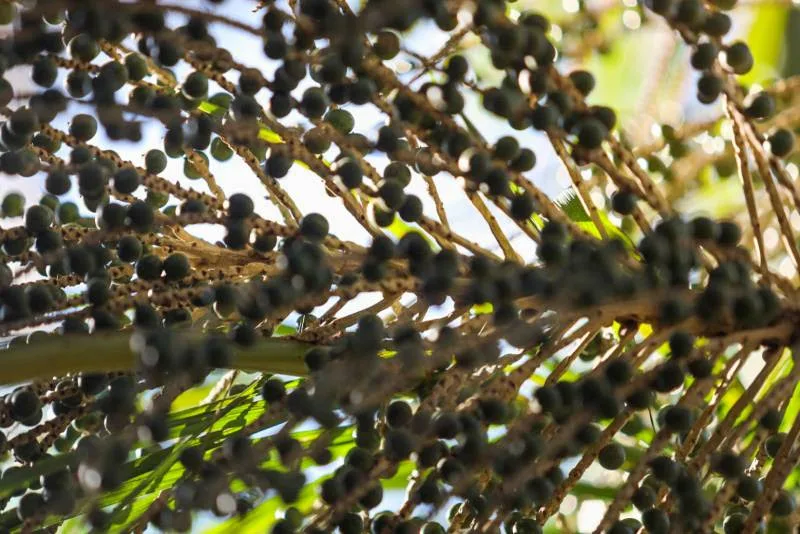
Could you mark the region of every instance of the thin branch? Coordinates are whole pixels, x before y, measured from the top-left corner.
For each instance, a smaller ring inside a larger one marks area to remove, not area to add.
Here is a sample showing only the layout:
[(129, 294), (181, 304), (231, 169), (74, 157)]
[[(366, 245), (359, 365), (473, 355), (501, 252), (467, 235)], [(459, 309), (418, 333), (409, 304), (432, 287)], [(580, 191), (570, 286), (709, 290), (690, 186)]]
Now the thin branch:
[[(84, 372), (92, 373), (135, 370), (137, 364), (135, 355), (130, 348), (130, 332), (119, 332), (111, 334), (96, 333), (90, 336), (70, 335), (54, 336), (23, 345), (14, 344), (9, 348), (0, 352), (0, 384), (7, 385), (38, 379)], [(238, 348), (235, 352), (230, 367), (234, 369), (303, 376), (308, 372), (302, 358), (311, 345), (287, 339), (266, 338), (247, 348)]]

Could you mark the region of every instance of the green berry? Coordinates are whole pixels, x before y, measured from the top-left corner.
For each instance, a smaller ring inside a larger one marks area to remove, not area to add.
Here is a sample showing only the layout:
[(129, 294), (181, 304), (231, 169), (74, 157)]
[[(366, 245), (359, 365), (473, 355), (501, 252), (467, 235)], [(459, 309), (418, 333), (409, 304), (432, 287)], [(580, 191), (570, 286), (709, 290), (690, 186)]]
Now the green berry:
[(216, 161), (223, 162), (230, 160), (233, 156), (234, 150), (219, 137), (215, 137), (212, 141), (210, 147), (210, 151), (211, 155)]
[(156, 149), (152, 149), (145, 155), (145, 165), (148, 173), (154, 174), (158, 174), (164, 171), (167, 165), (167, 156), (163, 151)]
[(92, 139), (97, 132), (98, 125), (95, 118), (86, 114), (76, 114), (73, 118), (69, 128), (69, 133), (80, 141), (86, 142)]
[(22, 217), (23, 213), (25, 213), (25, 198), (19, 193), (9, 193), (3, 197), (3, 202), (0, 206), (3, 217)]
[(375, 43), (373, 45), (373, 49), (378, 57), (384, 60), (389, 60), (394, 58), (399, 53), (400, 47), (400, 41), (398, 35), (391, 31), (385, 30), (378, 33)]
[(343, 109), (338, 108), (331, 110), (325, 114), (324, 120), (329, 123), (342, 134), (347, 134), (351, 132), (355, 125), (355, 119), (351, 113)]
[(130, 80), (135, 81), (141, 80), (147, 76), (149, 70), (146, 62), (143, 56), (137, 53), (130, 53), (125, 58), (125, 66), (127, 70), (127, 76)]

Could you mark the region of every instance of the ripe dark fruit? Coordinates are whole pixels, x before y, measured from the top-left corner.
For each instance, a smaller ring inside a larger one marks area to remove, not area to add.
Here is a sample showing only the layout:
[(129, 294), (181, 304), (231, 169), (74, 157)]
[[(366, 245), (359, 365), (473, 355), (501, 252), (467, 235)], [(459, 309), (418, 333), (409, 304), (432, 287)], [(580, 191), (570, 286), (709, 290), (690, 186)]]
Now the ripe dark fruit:
[(9, 400), (11, 411), (11, 416), (18, 421), (23, 421), (32, 417), (41, 407), (41, 403), (38, 397), (32, 390), (25, 388), (20, 388), (12, 393)]
[(519, 155), (520, 151), (519, 142), (514, 137), (508, 136), (504, 136), (498, 140), (494, 147), (494, 157), (499, 160), (508, 161), (515, 159)]
[(677, 463), (666, 457), (660, 456), (651, 460), (649, 464), (653, 475), (659, 480), (667, 484), (672, 484), (677, 478), (679, 474), (679, 468)]
[(140, 178), (138, 173), (135, 169), (128, 167), (124, 167), (115, 174), (112, 181), (112, 185), (117, 192), (124, 194), (130, 194), (137, 190), (140, 184)]
[(677, 406), (672, 406), (667, 408), (664, 417), (664, 423), (668, 429), (675, 433), (682, 433), (688, 431), (693, 421), (693, 417), (691, 411), (685, 407)]
[(314, 213), (305, 216), (302, 220), (300, 226), (300, 234), (307, 238), (314, 241), (321, 241), (326, 237), (329, 231), (329, 225), (327, 219), (320, 214)]
[(141, 232), (145, 232), (150, 230), (153, 224), (155, 217), (153, 213), (153, 209), (144, 201), (136, 201), (129, 206), (127, 214), (127, 221), (130, 226), (137, 231)]
[(669, 517), (666, 512), (658, 508), (651, 508), (644, 511), (642, 515), (642, 522), (649, 533), (656, 534), (668, 534), (671, 525)]
[(715, 471), (727, 479), (737, 479), (742, 476), (746, 467), (746, 463), (744, 459), (737, 455), (731, 452), (723, 452), (715, 456), (712, 460), (713, 466)]
[(690, 28), (694, 28), (700, 24), (704, 16), (703, 4), (697, 0), (680, 0), (677, 4), (674, 15), (676, 21), (689, 27)]
[(17, 507), (17, 515), (21, 521), (22, 520), (30, 519), (40, 514), (45, 506), (44, 500), (41, 494), (30, 492), (21, 497)]
[(776, 457), (786, 435), (782, 433), (780, 433), (769, 436), (764, 443), (764, 449), (768, 456), (772, 458)]
[(305, 363), (309, 370), (313, 372), (322, 369), (329, 360), (328, 352), (320, 348), (313, 348), (306, 353), (304, 357)]
[(629, 215), (634, 211), (637, 198), (632, 192), (625, 190), (620, 190), (613, 195), (611, 200), (612, 202), (612, 209), (621, 215)]
[(363, 177), (363, 172), (358, 162), (349, 158), (344, 160), (337, 166), (336, 170), (339, 177), (345, 187), (352, 189), (359, 187), (361, 185)]
[(719, 12), (713, 12), (707, 16), (703, 24), (703, 31), (711, 37), (722, 37), (730, 31), (732, 24), (730, 17), (727, 14)]
[(723, 247), (733, 247), (737, 245), (741, 239), (741, 231), (738, 225), (729, 221), (723, 221), (719, 223), (719, 234), (717, 238), (718, 244)]
[(328, 100), (325, 92), (318, 88), (308, 88), (303, 94), (301, 101), (301, 108), (304, 114), (311, 118), (320, 118), (324, 113), (328, 105)]
[(744, 500), (749, 501), (753, 501), (757, 499), (763, 490), (763, 486), (760, 480), (756, 478), (748, 476), (745, 476), (740, 479), (737, 484), (737, 495)]
[(773, 96), (767, 93), (762, 92), (755, 96), (745, 110), (745, 114), (749, 117), (757, 119), (766, 119), (772, 116), (775, 112), (775, 101)]
[(39, 205), (33, 205), (25, 213), (25, 227), (31, 234), (37, 234), (45, 230), (50, 227), (54, 220), (54, 214), (49, 208)]
[(32, 80), (38, 85), (45, 88), (51, 87), (55, 83), (58, 73), (58, 68), (53, 59), (45, 56), (41, 56), (33, 62), (31, 76)]
[(393, 210), (399, 209), (405, 201), (405, 196), (402, 184), (395, 180), (386, 180), (381, 185), (378, 192), (386, 208)]
[(608, 130), (604, 124), (598, 120), (593, 118), (588, 118), (580, 121), (575, 128), (575, 134), (577, 135), (579, 146), (590, 150), (599, 148), (605, 138), (608, 134)]
[(11, 132), (12, 133), (17, 136), (26, 137), (33, 134), (38, 127), (39, 123), (39, 118), (35, 112), (31, 109), (26, 107), (20, 107), (12, 112), (7, 123), (6, 124)]
[(715, 240), (718, 236), (719, 229), (716, 223), (711, 218), (701, 216), (694, 219), (690, 222), (690, 230), (692, 235), (695, 239), (706, 240)]
[(276, 378), (272, 378), (263, 383), (261, 394), (264, 400), (269, 403), (273, 403), (282, 400), (286, 394), (286, 390), (282, 381)]
[(710, 68), (716, 59), (718, 52), (717, 46), (713, 43), (709, 42), (705, 42), (697, 46), (691, 57), (691, 63), (692, 67), (698, 70), (705, 70)]
[(683, 358), (688, 356), (692, 352), (694, 341), (694, 336), (684, 331), (678, 330), (671, 335), (669, 339), (669, 345), (673, 358)]
[(87, 284), (86, 297), (88, 303), (96, 306), (100, 306), (104, 304), (109, 300), (110, 294), (108, 286), (104, 280), (98, 279), (92, 279)]
[(189, 98), (196, 99), (204, 97), (208, 92), (208, 79), (205, 74), (196, 71), (189, 74), (184, 81), (183, 86), (183, 91)]
[[(714, 103), (724, 88), (724, 83), (720, 77), (710, 73), (705, 73), (698, 82), (698, 100), (702, 103), (707, 104)], [(729, 176), (732, 171), (724, 173), (725, 176)], [(726, 169), (731, 167), (732, 163), (725, 166)]]
[(249, 242), (249, 238), (251, 230), (250, 226), (244, 221), (236, 219), (232, 219), (226, 223), (226, 234), (223, 241), (226, 246), (232, 249), (237, 250), (244, 249)]
[(444, 439), (451, 439), (455, 437), (461, 429), (461, 425), (455, 414), (444, 412), (435, 417), (433, 421), (433, 430), (438, 437)]
[(273, 250), (277, 244), (277, 240), (276, 236), (271, 235), (267, 234), (257, 234), (251, 241), (251, 245), (253, 249), (259, 252), (265, 253)]
[(254, 204), (252, 200), (248, 195), (241, 193), (235, 193), (228, 198), (227, 204), (228, 216), (234, 219), (243, 219), (248, 217), (253, 214), (254, 208)]
[(793, 513), (796, 507), (796, 503), (795, 498), (792, 494), (785, 490), (781, 490), (775, 499), (770, 510), (773, 515), (780, 517), (788, 516)]
[(48, 193), (59, 196), (66, 194), (70, 189), (72, 184), (68, 174), (66, 172), (59, 170), (54, 170), (49, 173), (45, 181), (45, 187)]
[(643, 484), (633, 493), (632, 500), (633, 504), (641, 511), (645, 511), (655, 505), (657, 501), (657, 495), (655, 490), (647, 485)]
[(406, 195), (405, 200), (398, 211), (398, 213), (403, 220), (407, 222), (415, 222), (419, 221), (423, 213), (423, 206), (420, 198), (414, 195)]
[(277, 178), (282, 178), (287, 175), (293, 163), (293, 160), (286, 156), (278, 153), (272, 153), (266, 161), (265, 170), (270, 177)]
[(455, 55), (450, 57), (445, 66), (445, 71), (451, 81), (458, 81), (463, 80), (469, 68), (467, 60), (462, 55)]
[(593, 75), (587, 71), (579, 70), (578, 71), (574, 71), (569, 74), (570, 79), (578, 91), (585, 96), (588, 96), (594, 88), (596, 83)]
[(510, 163), (509, 167), (516, 172), (526, 172), (532, 169), (536, 163), (536, 157), (534, 152), (527, 148), (522, 148), (514, 159)]
[(409, 404), (403, 401), (394, 401), (386, 408), (386, 420), (389, 425), (393, 427), (402, 427), (407, 425), (410, 423), (413, 413)]
[(413, 452), (414, 446), (414, 440), (408, 431), (401, 429), (393, 429), (386, 433), (384, 446), (387, 457), (396, 461), (407, 458)]
[(793, 150), (795, 142), (794, 136), (792, 132), (784, 128), (779, 128), (768, 137), (768, 145), (771, 152), (775, 157), (783, 158), (789, 155)]
[(622, 466), (626, 457), (624, 448), (620, 445), (615, 443), (607, 445), (601, 449), (598, 455), (598, 461), (603, 468), (610, 470), (615, 470)]
[(726, 65), (736, 74), (745, 74), (751, 70), (754, 64), (753, 56), (747, 44), (740, 42), (736, 42), (726, 47), (724, 56)]
[(405, 187), (411, 181), (411, 174), (408, 168), (405, 164), (398, 162), (391, 162), (384, 170), (384, 178), (388, 180), (395, 180)]
[(126, 216), (126, 211), (124, 206), (116, 203), (108, 203), (97, 209), (96, 216), (96, 223), (99, 228), (107, 230), (119, 230), (124, 227)]
[(138, 277), (147, 280), (156, 280), (160, 278), (163, 267), (163, 264), (160, 258), (155, 255), (149, 254), (142, 257), (137, 261), (135, 270)]
[(517, 220), (525, 220), (530, 218), (534, 212), (534, 203), (529, 194), (523, 193), (514, 196), (511, 201), (510, 210), (512, 217)]
[(760, 426), (768, 430), (773, 432), (777, 431), (780, 425), (782, 418), (780, 412), (774, 409), (769, 410), (760, 418), (759, 423)]
[(163, 268), (166, 281), (176, 281), (185, 277), (189, 274), (191, 267), (187, 258), (183, 253), (173, 253), (166, 257), (163, 262)]

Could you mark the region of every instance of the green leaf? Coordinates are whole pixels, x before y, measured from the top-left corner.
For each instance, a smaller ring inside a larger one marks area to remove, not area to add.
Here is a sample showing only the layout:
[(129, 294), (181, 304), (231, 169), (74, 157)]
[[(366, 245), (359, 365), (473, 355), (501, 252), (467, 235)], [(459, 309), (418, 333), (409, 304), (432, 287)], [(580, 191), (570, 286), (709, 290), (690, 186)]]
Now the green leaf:
[[(599, 239), (601, 237), (597, 228), (584, 208), (576, 192), (569, 190), (556, 199), (555, 203), (569, 219), (576, 223), (577, 226)], [(618, 239), (624, 243), (629, 250), (634, 250), (635, 246), (629, 236), (610, 221), (606, 212), (598, 208), (598, 216), (608, 236)]]
[[(116, 523), (124, 518), (123, 514), (124, 508), (136, 501), (141, 501), (140, 496), (147, 493), (157, 494), (155, 491), (147, 491), (151, 488), (158, 487), (171, 487), (183, 474), (185, 470), (181, 464), (177, 463), (180, 454), (187, 446), (188, 440), (173, 446), (170, 453), (165, 460), (160, 463), (157, 468), (150, 472), (133, 488), (120, 500), (115, 503), (115, 507), (112, 513), (112, 522)], [(139, 514), (130, 513), (129, 517), (134, 521), (138, 520)], [(164, 484), (168, 473), (172, 476), (169, 477), (169, 485)]]
[(59, 529), (58, 534), (82, 534), (86, 531), (86, 526), (84, 520), (82, 516), (76, 516), (64, 522)]
[(402, 220), (400, 217), (395, 214), (392, 224), (385, 228), (387, 231), (398, 239), (400, 239), (409, 232), (415, 232), (422, 236), (428, 243), (435, 252), (440, 247), (435, 242), (428, 234), (416, 226), (411, 225)]
[[(234, 532), (243, 534), (261, 532), (268, 532), (270, 527), (283, 515), (278, 513), (287, 507), (280, 498), (276, 496), (265, 500), (243, 517), (233, 517), (205, 531), (206, 534), (225, 534)], [(311, 508), (317, 497), (317, 483), (311, 483), (304, 486), (296, 502), (291, 504), (303, 514), (310, 512)]]
[(127, 517), (131, 518), (132, 521), (128, 522), (123, 525), (112, 525), (110, 532), (117, 533), (131, 532), (130, 526), (133, 520), (140, 517), (152, 504), (159, 495), (155, 493), (137, 498), (128, 511), (127, 512)]
[[(279, 144), (284, 142), (280, 135), (263, 125), (259, 125), (258, 138), (272, 144)], [(217, 105), (207, 100), (202, 102), (198, 105), (197, 109), (207, 114), (218, 115), (223, 114), (227, 112), (227, 108)]]
[(273, 337), (279, 337), (296, 334), (297, 332), (297, 328), (293, 326), (282, 323), (277, 326), (273, 332)]
[(473, 305), (470, 309), (471, 313), (478, 315), (484, 315), (493, 313), (493, 305), (489, 302), (486, 303)]
[(396, 474), (389, 479), (382, 480), (382, 485), (385, 490), (404, 490), (408, 485), (410, 477), (416, 466), (412, 461), (403, 461), (398, 465)]
[(800, 385), (798, 385), (793, 392), (791, 399), (788, 404), (784, 413), (783, 419), (779, 430), (782, 432), (787, 432), (800, 414)]
[(564, 193), (556, 199), (555, 203), (570, 220), (574, 222), (591, 222), (590, 218), (577, 195), (574, 191), (571, 190)]
[(258, 138), (273, 144), (283, 143), (283, 139), (275, 132), (268, 128), (264, 126), (260, 126), (258, 136)]
[(759, 5), (757, 9), (750, 10), (752, 20), (745, 40), (749, 47), (754, 59), (754, 65), (752, 70), (739, 78), (739, 82), (745, 85), (750, 85), (754, 83), (763, 83), (780, 75), (784, 34), (783, 30), (786, 26), (790, 6), (776, 3), (765, 3)]
[(58, 471), (67, 467), (73, 463), (77, 458), (77, 454), (73, 452), (64, 454), (43, 459), (28, 467), (24, 467), (18, 470), (4, 473), (0, 481), (0, 499), (8, 498), (13, 492), (21, 487), (25, 487), (38, 480), (40, 476)]
[(173, 402), (171, 407), (173, 411), (183, 410), (200, 404), (206, 397), (213, 388), (215, 384), (207, 384), (199, 387), (189, 389), (177, 397)]

